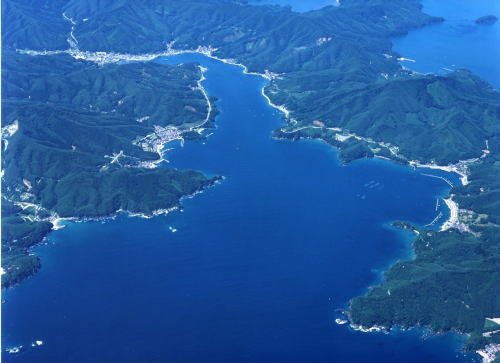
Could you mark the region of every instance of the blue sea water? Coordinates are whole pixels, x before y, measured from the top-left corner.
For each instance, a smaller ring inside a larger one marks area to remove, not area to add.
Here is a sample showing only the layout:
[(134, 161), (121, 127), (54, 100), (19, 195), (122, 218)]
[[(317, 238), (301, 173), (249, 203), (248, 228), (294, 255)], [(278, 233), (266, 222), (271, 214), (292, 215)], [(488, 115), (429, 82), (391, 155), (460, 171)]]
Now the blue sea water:
[(428, 14), (445, 18), (445, 22), (436, 24), (411, 32), (407, 35), (394, 40), (394, 50), (404, 57), (415, 60), (415, 63), (406, 61), (402, 62), (406, 67), (419, 72), (443, 74), (452, 70), (464, 68), (469, 70), (486, 80), (493, 86), (498, 89), (500, 88), (500, 20), (493, 24), (475, 24), (475, 20), (482, 16), (492, 14), (500, 18), (500, 0), (423, 0), (423, 10)]
[(305, 12), (322, 8), (326, 6), (337, 6), (338, 4), (336, 0), (250, 0), (251, 3), (255, 5), (272, 5), (287, 6), (291, 7), (293, 11), (298, 12)]
[[(421, 331), (369, 334), (357, 332), (335, 324), (335, 309), (345, 308), (351, 298), (366, 291), (396, 259), (410, 257), (410, 236), (387, 227), (389, 222), (400, 218), (424, 225), (434, 219), (436, 199), (447, 194), (449, 186), (440, 179), (423, 176), (421, 171), (382, 160), (361, 160), (344, 167), (339, 164), (336, 151), (323, 143), (311, 141), (293, 142), (271, 139), (271, 131), (282, 123), (280, 113), (268, 106), (260, 91), (265, 82), (257, 76), (244, 75), (239, 67), (227, 65), (198, 55), (186, 55), (159, 60), (168, 63), (196, 61), (208, 67), (205, 84), (208, 92), (218, 98), (217, 105), (220, 111), (215, 132), (205, 142), (191, 142), (168, 153), (170, 165), (181, 168), (194, 168), (210, 174), (224, 175), (227, 179), (202, 194), (183, 201), (184, 210), (148, 220), (121, 216), (109, 222), (68, 223), (66, 228), (52, 233), (47, 244), (34, 250), (41, 256), (43, 267), (36, 275), (4, 293), (2, 331), (3, 347), (23, 345), (27, 348), (20, 354), (10, 355), (3, 352), (4, 362), (201, 362), (283, 361), (290, 362), (423, 362), (471, 361), (473, 357), (457, 352), (463, 339), (454, 335), (422, 338)], [(41, 339), (45, 344), (31, 349), (29, 344)]]
[[(68, 223), (67, 228), (51, 233), (47, 244), (34, 250), (41, 256), (43, 267), (39, 273), (2, 295), (2, 348), (23, 345), (26, 349), (17, 355), (1, 354), (5, 362), (155, 362), (244, 361), (429, 362), (474, 361), (477, 357), (457, 352), (464, 339), (455, 335), (422, 338), (422, 331), (365, 334), (334, 324), (335, 309), (345, 308), (351, 298), (365, 292), (396, 259), (411, 258), (411, 236), (387, 226), (391, 221), (402, 218), (424, 226), (442, 212), (444, 220), (449, 212), (442, 206), (436, 211), (436, 199), (447, 194), (449, 187), (442, 180), (421, 175), (425, 172), (381, 160), (359, 160), (347, 166), (339, 165), (336, 151), (321, 142), (303, 141), (296, 143), (271, 139), (271, 131), (282, 123), (281, 115), (267, 105), (260, 92), (264, 79), (242, 74), (241, 69), (193, 54), (159, 60), (170, 63), (197, 61), (209, 68), (205, 85), (211, 95), (218, 97), (217, 129), (206, 141), (177, 146), (168, 155), (171, 165), (225, 176), (226, 180), (201, 194), (183, 201), (184, 211), (147, 220), (122, 216), (107, 222)], [(466, 67), (498, 87), (500, 83), (498, 43), (499, 25), (474, 25), (474, 18), (499, 11), (495, 0), (424, 0), (424, 10), (433, 15), (444, 16), (448, 21), (412, 32), (407, 36), (394, 41), (396, 52), (417, 62), (404, 64), (420, 72), (446, 72), (442, 68)], [(294, 11), (306, 11), (323, 6), (323, 0), (316, 2), (291, 2)], [(456, 183), (457, 177), (432, 170), (432, 174), (444, 176)], [(36, 339), (45, 341), (41, 347), (29, 347)]]

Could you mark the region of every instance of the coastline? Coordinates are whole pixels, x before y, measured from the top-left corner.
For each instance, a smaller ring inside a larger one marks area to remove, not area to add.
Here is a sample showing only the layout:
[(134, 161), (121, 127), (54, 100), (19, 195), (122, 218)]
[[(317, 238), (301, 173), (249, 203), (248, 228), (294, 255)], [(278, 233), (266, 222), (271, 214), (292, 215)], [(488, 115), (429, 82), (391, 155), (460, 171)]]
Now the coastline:
[(190, 131), (201, 127), (207, 123), (210, 119), (212, 114), (213, 109), (212, 104), (209, 97), (207, 92), (203, 86), (202, 83), (206, 79), (205, 74), (207, 72), (208, 68), (202, 67), (200, 64), (198, 67), (200, 71), (201, 75), (200, 79), (197, 81), (198, 87), (198, 88), (204, 97), (206, 101), (207, 105), (207, 114), (204, 120), (198, 125), (194, 127), (189, 128)]
[[(200, 45), (194, 49), (175, 49), (174, 47), (176, 40), (171, 41), (166, 44), (166, 50), (162, 52), (137, 54), (120, 53), (92, 51), (81, 51), (78, 46), (78, 41), (74, 35), (76, 23), (73, 19), (67, 16), (63, 12), (62, 16), (71, 26), (71, 30), (67, 40), (69, 46), (68, 50), (42, 51), (15, 49), (20, 53), (34, 56), (39, 55), (49, 55), (66, 53), (74, 58), (94, 62), (101, 66), (108, 63), (133, 62), (144, 62), (165, 56), (165, 57), (183, 54), (201, 54), (210, 58), (227, 64), (242, 67), (244, 74), (260, 76), (269, 81), (279, 77), (279, 74), (273, 73), (266, 69), (264, 73), (250, 72), (247, 66), (234, 59), (219, 58), (214, 54), (219, 49), (210, 45), (204, 46)], [(475, 162), (490, 153), (488, 143), (486, 140), (486, 148), (480, 157), (466, 160), (462, 160), (454, 164), (450, 164), (446, 166), (438, 165), (433, 163), (423, 164), (417, 161), (409, 161), (410, 166), (441, 170), (458, 174), (464, 186), (468, 184), (468, 165)], [(353, 134), (348, 133), (344, 130), (338, 129), (344, 135), (338, 135), (341, 141), (351, 137), (370, 143), (375, 143), (388, 149), (392, 155), (398, 156), (399, 148), (388, 143), (384, 142), (379, 142)], [(457, 203), (452, 201), (451, 195), (446, 203), (450, 210), (450, 217), (448, 221), (444, 222), (442, 228), (448, 229), (456, 225), (459, 207)], [(261, 93), (271, 107), (283, 113), (286, 120), (290, 123), (296, 121), (290, 117), (291, 111), (287, 109), (285, 105), (277, 105), (272, 102), (270, 98), (265, 92), (265, 86), (263, 86)], [(206, 123), (210, 117), (212, 107), (207, 93), (200, 83), (205, 80), (204, 73), (206, 69), (200, 66), (202, 76), (197, 85), (207, 101), (209, 110), (206, 119), (199, 127)], [(409, 58), (399, 57), (399, 61), (416, 61)], [(163, 161), (163, 155), (160, 150), (160, 162)]]
[(198, 65), (201, 75), (201, 76), (197, 81), (197, 88), (202, 94), (207, 104), (207, 116), (198, 124), (189, 126), (186, 130), (175, 126), (165, 126), (167, 127), (154, 126), (155, 131), (139, 139), (134, 140), (132, 143), (140, 147), (144, 150), (153, 152), (158, 154), (158, 159), (153, 161), (142, 161), (136, 166), (151, 169), (157, 168), (163, 161), (168, 162), (164, 155), (171, 149), (165, 149), (165, 145), (173, 141), (178, 140), (183, 144), (185, 140), (183, 133), (193, 131), (200, 133), (204, 130), (203, 126), (211, 120), (215, 109), (206, 90), (203, 86), (202, 82), (206, 80), (205, 74), (209, 69)]
[[(158, 53), (144, 54), (140, 55), (122, 54), (99, 52), (87, 52), (75, 51), (71, 49), (67, 51), (55, 51), (36, 54), (32, 51), (24, 51), (30, 55), (45, 55), (62, 53), (66, 53), (75, 58), (94, 62), (100, 65), (130, 61), (144, 62), (152, 60), (159, 57), (191, 53), (197, 53), (222, 62), (227, 64), (239, 66), (243, 68), (243, 73), (250, 75), (257, 75), (269, 81), (275, 78), (277, 75), (269, 73), (261, 73), (249, 72), (247, 67), (231, 59), (222, 59), (212, 54), (218, 50), (210, 46), (206, 47), (200, 46), (193, 50), (174, 50), (172, 47), (175, 42), (167, 44), (167, 51)], [(444, 166), (433, 164), (422, 164), (417, 161), (410, 161), (409, 164), (416, 168), (424, 168), (435, 169), (457, 173), (460, 177), (463, 186), (468, 184), (468, 165), (480, 159), (482, 157), (478, 158), (460, 161), (457, 163)], [(450, 218), (441, 225), (441, 231), (456, 227), (458, 220), (459, 205), (452, 200), (452, 194), (444, 200), (450, 211)], [(283, 105), (278, 105), (274, 104), (266, 93), (264, 85), (261, 91), (262, 95), (266, 100), (269, 106), (283, 113), (285, 118), (290, 121), (295, 121), (290, 118), (291, 112)], [(382, 330), (384, 328), (379, 326), (367, 327), (350, 324), (352, 329), (364, 332), (373, 332)], [(344, 137), (355, 137), (367, 142), (374, 142), (373, 140), (369, 140), (353, 134), (341, 136)], [(141, 217), (148, 218), (148, 215), (133, 215)], [(391, 145), (385, 144), (391, 151)], [(394, 155), (397, 155), (397, 146), (395, 150)], [(208, 100), (208, 95), (202, 91)], [(481, 156), (484, 157), (487, 152)], [(377, 143), (381, 145), (385, 143)]]
[[(119, 209), (108, 215), (100, 216), (64, 217), (60, 217), (57, 213), (48, 211), (45, 208), (33, 203), (23, 202), (11, 202), (24, 209), (32, 207), (36, 212), (41, 211), (46, 211), (50, 213), (50, 216), (46, 218), (34, 217), (32, 221), (44, 222), (42, 221), (49, 222), (53, 225), (48, 232), (37, 242), (30, 246), (27, 250), (28, 254), (34, 248), (45, 243), (47, 239), (52, 232), (66, 228), (65, 221), (77, 223), (92, 222), (103, 222), (116, 219), (118, 215), (123, 214), (127, 217), (131, 218), (136, 217), (145, 219), (149, 219), (163, 215), (166, 215), (172, 212), (182, 210), (182, 201), (187, 198), (192, 198), (197, 195), (202, 193), (207, 189), (221, 183), (225, 178), (222, 176), (217, 176), (210, 179), (211, 182), (190, 194), (186, 195), (180, 197), (176, 205), (168, 208), (162, 208), (154, 210), (150, 213), (132, 212), (127, 210)], [(1, 289), (1, 290), (16, 287), (21, 281), (19, 281), (7, 287)], [(2, 267), (0, 273), (2, 276), (5, 272)], [(36, 270), (31, 273), (28, 277), (33, 275), (38, 271)]]
[[(444, 166), (433, 163), (423, 164), (417, 161), (410, 161), (407, 163), (415, 168), (425, 168), (444, 171), (457, 174), (463, 186), (468, 185), (468, 166), (487, 156), (490, 152), (488, 143), (486, 140), (486, 147), (480, 157), (465, 160), (461, 160), (457, 163)], [(196, 50), (174, 50), (172, 47), (175, 41), (168, 44), (167, 48), (171, 55), (175, 55), (187, 53), (198, 53), (227, 64), (239, 66), (243, 69), (243, 74), (257, 75), (269, 81), (280, 75), (273, 74), (249, 72), (246, 66), (231, 59), (225, 59), (212, 55), (217, 49), (210, 46), (206, 47), (199, 46)], [(459, 205), (453, 199), (453, 195), (449, 195), (448, 197), (443, 199), (450, 211), (450, 217), (440, 226), (440, 231), (445, 231), (451, 228), (460, 228), (459, 217)], [(345, 139), (352, 137), (370, 143), (375, 143), (388, 149), (393, 156), (398, 156), (399, 147), (383, 142), (379, 142), (350, 133), (345, 134), (345, 130), (338, 128), (328, 128), (340, 132)], [(283, 113), (285, 119), (290, 123), (296, 122), (291, 116), (291, 111), (287, 109), (285, 105), (275, 105), (265, 91), (266, 84), (261, 90), (261, 94), (266, 100), (269, 106)], [(371, 331), (372, 327), (360, 327), (359, 331)], [(450, 192), (453, 186), (449, 181), (441, 177), (437, 177), (442, 179), (450, 185)], [(396, 162), (397, 160), (381, 156), (379, 157)], [(312, 125), (307, 125), (302, 128), (316, 127)], [(467, 226), (463, 226), (463, 229), (467, 230)], [(294, 129), (292, 132), (298, 131)]]
[(441, 233), (442, 232), (448, 230), (448, 229), (457, 227), (459, 222), (459, 207), (457, 203), (452, 200), (452, 196), (451, 195), (450, 197), (443, 199), (450, 211), (450, 216), (448, 220), (444, 222), (440, 228)]
[(150, 219), (159, 216), (168, 214), (182, 209), (182, 200), (188, 198), (192, 198), (197, 195), (202, 193), (207, 189), (220, 183), (225, 179), (222, 175), (212, 178), (209, 184), (208, 184), (188, 195), (181, 196), (177, 204), (169, 208), (161, 208), (148, 213), (134, 212), (122, 209), (121, 208), (110, 214), (105, 216), (87, 217), (60, 217), (55, 213), (46, 221), (50, 221), (54, 226), (51, 230), (58, 230), (66, 227), (62, 222), (67, 221), (77, 222), (98, 221), (103, 221), (116, 219), (119, 214), (123, 214), (129, 217), (136, 217), (146, 219)]
[[(186, 54), (200, 54), (212, 59), (231, 65), (242, 67), (244, 74), (259, 76), (269, 81), (271, 81), (280, 75), (267, 71), (263, 73), (249, 72), (247, 67), (233, 59), (226, 59), (215, 56), (214, 53), (218, 49), (211, 46), (199, 46), (194, 49), (173, 49), (175, 41), (168, 43), (164, 52), (139, 54), (137, 55), (121, 53), (93, 52), (81, 51), (70, 43), (70, 49), (58, 51), (46, 51), (16, 50), (21, 53), (34, 56), (39, 55), (48, 55), (65, 53), (77, 59), (81, 59), (103, 65), (108, 63), (133, 62), (146, 62), (161, 57), (165, 57)], [(458, 163), (445, 166), (434, 164), (423, 164), (417, 161), (409, 161), (409, 165), (418, 168), (426, 168), (446, 171), (458, 174), (463, 185), (468, 185), (467, 171), (468, 165), (484, 157), (489, 153), (487, 144), (483, 155), (477, 158), (460, 161)], [(379, 142), (353, 134), (339, 128), (330, 128), (341, 133), (338, 135), (342, 142), (351, 137), (370, 143), (374, 143), (380, 146), (387, 148), (393, 155), (397, 156), (399, 151), (398, 147), (385, 142)], [(441, 230), (445, 230), (456, 226), (458, 221), (458, 213), (459, 207), (457, 203), (452, 200), (452, 195), (444, 200), (450, 210), (450, 218), (441, 225)], [(261, 94), (266, 100), (269, 106), (281, 112), (289, 124), (295, 121), (291, 116), (291, 111), (287, 109), (285, 105), (275, 105), (265, 91), (266, 84), (261, 88)], [(209, 97), (201, 82), (205, 79), (204, 74), (207, 69), (200, 66), (202, 76), (198, 82), (198, 86), (208, 103), (209, 107), (209, 111), (205, 120), (199, 127), (203, 126), (209, 118), (212, 108)], [(295, 132), (303, 128), (316, 127), (312, 125), (307, 125), (298, 129), (284, 132), (291, 133)], [(157, 152), (160, 154), (160, 163), (164, 160), (162, 151), (164, 143)], [(385, 157), (381, 157), (393, 161), (398, 161)]]
[[(477, 158), (462, 160), (454, 164), (450, 164), (445, 166), (434, 164), (423, 164), (417, 161), (409, 161), (409, 165), (415, 168), (425, 168), (439, 170), (457, 174), (460, 178), (461, 184), (465, 187), (468, 183), (468, 169), (469, 165), (476, 162), (489, 154), (488, 142), (486, 140), (486, 148), (481, 156)], [(442, 198), (450, 211), (450, 216), (448, 220), (444, 221), (440, 228), (441, 232), (453, 228), (459, 228), (459, 206), (457, 202), (453, 201), (453, 195), (450, 194), (447, 198)], [(393, 330), (383, 326), (375, 325), (367, 327), (353, 323), (348, 315), (347, 320), (341, 319), (335, 319), (335, 323), (339, 325), (343, 325), (347, 324), (352, 330), (367, 333), (382, 332), (388, 334)], [(265, 86), (262, 86), (261, 93), (266, 100), (269, 106), (283, 113), (285, 119), (291, 122), (297, 122), (290, 117), (291, 111), (287, 109), (285, 105), (277, 105), (272, 102), (270, 98), (265, 92)], [(478, 350), (475, 352), (483, 357), (483, 363), (491, 363), (495, 358), (491, 351), (500, 352), (500, 346), (496, 345), (491, 345), (482, 350)], [(234, 61), (221, 59), (210, 54), (199, 53), (221, 62), (242, 67), (245, 74), (258, 75), (270, 81), (273, 80), (264, 74), (248, 72), (247, 67)], [(376, 143), (389, 149), (393, 155), (398, 156), (399, 147), (383, 142), (377, 142), (373, 140), (367, 139), (354, 134), (347, 134), (346, 138), (353, 137), (367, 142)], [(454, 186), (446, 179), (442, 177), (431, 175), (427, 175), (444, 180), (450, 187), (450, 191)], [(395, 162), (397, 162), (397, 160), (381, 156), (374, 155), (378, 157)], [(346, 132), (339, 128), (331, 128), (335, 131)], [(432, 332), (433, 335), (439, 335), (441, 332)], [(463, 336), (463, 333), (459, 331), (454, 332)], [(314, 127), (312, 124), (303, 128)], [(464, 231), (468, 231), (467, 225)], [(414, 231), (418, 235), (418, 231)]]
[(482, 362), (485, 363), (491, 363), (495, 361), (497, 353), (500, 353), (500, 344), (490, 344), (479, 350), (476, 350), (476, 353), (480, 355), (482, 358)]

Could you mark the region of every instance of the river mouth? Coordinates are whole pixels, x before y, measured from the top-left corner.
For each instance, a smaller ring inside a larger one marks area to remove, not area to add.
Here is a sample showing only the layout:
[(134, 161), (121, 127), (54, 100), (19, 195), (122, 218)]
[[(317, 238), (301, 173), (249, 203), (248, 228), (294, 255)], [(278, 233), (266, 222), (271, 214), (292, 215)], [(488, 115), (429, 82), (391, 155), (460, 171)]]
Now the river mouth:
[(420, 332), (385, 334), (362, 334), (334, 324), (335, 309), (344, 308), (350, 299), (364, 292), (395, 259), (409, 257), (409, 241), (385, 226), (393, 220), (406, 220), (422, 225), (434, 220), (436, 200), (448, 194), (449, 186), (441, 180), (423, 175), (421, 171), (383, 160), (360, 160), (343, 167), (339, 164), (336, 151), (321, 142), (307, 141), (296, 143), (271, 139), (271, 131), (282, 124), (282, 114), (269, 106), (260, 93), (265, 81), (261, 77), (243, 74), (242, 69), (200, 55), (188, 54), (156, 60), (171, 63), (195, 61), (208, 68), (204, 84), (209, 94), (218, 98), (217, 127), (208, 139), (175, 147), (166, 156), (170, 166), (195, 169), (226, 177), (222, 183), (193, 198), (183, 200), (184, 210), (148, 220), (121, 216), (109, 222), (69, 223), (67, 227), (50, 235), (48, 245), (37, 249), (44, 267), (38, 274), (5, 293), (3, 332), (4, 346), (25, 344), (40, 338), (44, 345), (5, 358), (11, 361), (262, 361), (374, 361), (447, 361), (454, 360), (461, 340), (451, 334), (422, 341)]

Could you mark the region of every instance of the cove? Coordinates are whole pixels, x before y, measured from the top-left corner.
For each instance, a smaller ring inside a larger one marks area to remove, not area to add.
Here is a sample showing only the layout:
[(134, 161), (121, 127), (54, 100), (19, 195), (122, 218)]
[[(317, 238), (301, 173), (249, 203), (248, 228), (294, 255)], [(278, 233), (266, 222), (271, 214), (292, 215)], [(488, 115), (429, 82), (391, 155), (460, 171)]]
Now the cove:
[[(204, 85), (210, 95), (218, 98), (217, 128), (207, 140), (177, 145), (167, 154), (170, 166), (197, 169), (209, 174), (224, 175), (226, 180), (201, 194), (183, 201), (184, 210), (148, 220), (121, 216), (107, 222), (68, 223), (66, 228), (51, 233), (47, 244), (36, 248), (44, 266), (36, 275), (4, 293), (2, 330), (4, 347), (23, 345), (28, 349), (13, 356), (2, 351), (4, 362), (88, 362), (92, 361), (161, 362), (309, 361), (314, 362), (423, 362), (471, 361), (474, 357), (457, 352), (463, 339), (451, 334), (423, 339), (421, 331), (367, 334), (334, 324), (335, 309), (346, 307), (349, 299), (366, 291), (396, 259), (411, 257), (408, 236), (386, 227), (393, 220), (406, 220), (423, 225), (436, 218), (436, 199), (447, 195), (449, 187), (443, 180), (422, 175), (422, 171), (382, 160), (360, 160), (345, 166), (339, 164), (336, 151), (323, 143), (311, 141), (293, 142), (271, 139), (271, 131), (282, 124), (282, 114), (269, 106), (260, 93), (266, 81), (259, 77), (243, 74), (241, 68), (192, 54), (156, 60), (165, 63), (197, 62), (208, 68)], [(32, 348), (28, 346), (35, 340), (43, 340), (43, 346)]]
[(443, 17), (446, 21), (415, 30), (404, 36), (393, 40), (393, 49), (403, 57), (412, 59), (416, 62), (402, 61), (403, 65), (417, 72), (443, 74), (456, 69), (468, 69), (488, 82), (495, 88), (500, 89), (500, 49), (498, 45), (500, 37), (500, 20), (493, 24), (476, 25), (475, 20), (482, 16), (491, 14), (500, 17), (500, 2), (493, 0), (477, 0), (473, 1), (461, 0), (423, 0), (423, 11), (434, 16)]

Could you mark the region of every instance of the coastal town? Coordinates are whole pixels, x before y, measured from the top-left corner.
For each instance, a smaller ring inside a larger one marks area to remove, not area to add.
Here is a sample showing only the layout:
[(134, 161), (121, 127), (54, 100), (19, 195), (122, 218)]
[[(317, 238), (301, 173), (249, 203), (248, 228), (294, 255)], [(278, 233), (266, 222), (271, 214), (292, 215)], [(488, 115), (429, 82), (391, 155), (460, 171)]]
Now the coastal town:
[[(171, 1), (149, 2), (21, 4), (8, 0), (9, 6), (3, 17), (12, 24), (5, 33), (6, 98), (4, 104), (9, 124), (2, 127), (3, 171), (6, 234), (0, 271), (3, 287), (10, 289), (31, 276), (35, 276), (8, 298), (3, 307), (9, 319), (2, 352), (20, 359), (56, 357), (89, 360), (140, 360), (212, 357), (224, 361), (279, 359), (305, 361), (367, 360), (404, 361), (410, 353), (417, 362), (430, 357), (447, 363), (460, 357), (492, 363), (500, 358), (500, 323), (494, 302), (498, 277), (498, 162), (498, 91), (474, 72), (440, 64), (447, 73), (421, 73), (405, 67), (419, 66), (425, 56), (399, 51), (392, 45), (397, 37), (451, 20), (427, 12), (420, 0), (388, 3), (355, 1), (301, 12), (275, 5), (255, 4), (251, 1)], [(23, 290), (40, 297), (37, 306), (45, 313), (33, 315)], [(138, 332), (153, 332), (129, 349), (121, 346)], [(76, 330), (94, 349), (72, 344)], [(470, 33), (494, 25), (467, 21)], [(165, 342), (150, 321), (165, 331), (178, 332)], [(228, 181), (192, 201), (187, 199), (224, 180)], [(131, 308), (141, 312), (137, 319), (121, 320)], [(292, 148), (287, 140), (316, 139)], [(92, 316), (99, 316), (99, 323), (85, 331)], [(66, 317), (53, 326), (46, 322), (60, 315)], [(456, 336), (464, 337), (457, 352)], [(79, 308), (87, 298), (89, 308)]]

